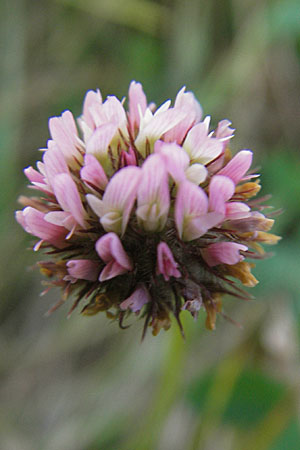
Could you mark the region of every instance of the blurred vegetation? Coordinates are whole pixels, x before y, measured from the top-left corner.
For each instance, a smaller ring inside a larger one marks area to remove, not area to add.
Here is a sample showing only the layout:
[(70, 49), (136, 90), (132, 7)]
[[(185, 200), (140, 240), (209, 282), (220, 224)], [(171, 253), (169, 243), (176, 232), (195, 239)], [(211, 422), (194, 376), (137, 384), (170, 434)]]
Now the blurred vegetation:
[[(155, 0), (2, 0), (1, 29), (2, 49), (0, 144), (0, 177), (2, 185), (0, 201), (1, 259), (0, 347), (3, 355), (0, 364), (0, 423), (1, 449), (6, 450), (170, 450), (289, 450), (299, 448), (299, 375), (300, 303), (299, 299), (300, 181), (300, 100), (300, 12), (298, 0), (191, 0), (187, 1)], [(271, 204), (284, 210), (274, 230), (285, 238), (275, 249), (275, 258), (259, 263), (255, 273), (261, 282), (255, 289), (256, 300), (249, 303), (226, 299), (224, 307), (227, 314), (243, 325), (242, 330), (219, 318), (216, 332), (205, 331), (202, 316), (196, 323), (185, 317), (186, 341), (182, 340), (176, 328), (155, 338), (150, 336), (140, 345), (141, 324), (136, 324), (124, 333), (101, 316), (86, 319), (75, 313), (68, 322), (64, 308), (45, 320), (43, 315), (59, 293), (53, 292), (40, 299), (40, 275), (31, 269), (37, 257), (29, 250), (31, 240), (14, 221), (13, 212), (17, 207), (16, 198), (25, 188), (26, 181), (21, 169), (38, 159), (37, 149), (44, 146), (48, 138), (47, 119), (67, 108), (79, 115), (85, 90), (99, 87), (104, 95), (113, 94), (124, 97), (131, 79), (141, 81), (149, 99), (158, 104), (167, 98), (174, 98), (182, 84), (195, 93), (214, 123), (223, 118), (230, 119), (237, 130), (232, 149), (252, 148), (261, 173), (265, 193), (273, 193)]]

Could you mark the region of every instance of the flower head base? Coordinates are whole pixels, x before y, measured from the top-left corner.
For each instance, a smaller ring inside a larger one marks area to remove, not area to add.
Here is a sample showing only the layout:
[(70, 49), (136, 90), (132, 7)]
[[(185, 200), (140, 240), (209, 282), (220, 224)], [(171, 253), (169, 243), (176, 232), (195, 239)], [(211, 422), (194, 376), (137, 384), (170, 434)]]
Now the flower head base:
[(24, 171), (33, 188), (42, 192), (41, 197), (21, 197), (24, 210), (16, 212), (16, 219), (26, 231), (40, 240), (34, 245), (34, 250), (45, 250), (50, 259), (39, 263), (42, 273), (50, 278), (48, 285), (61, 287), (63, 294), (55, 309), (71, 295), (76, 296), (71, 311), (81, 302), (83, 306), (82, 313), (89, 316), (105, 310), (108, 317), (119, 321), (120, 327), (132, 312), (145, 320), (144, 333), (150, 324), (155, 336), (163, 327), (166, 331), (171, 325), (170, 314), (174, 315), (180, 326), (180, 315), (183, 309), (196, 318), (202, 309), (207, 314), (206, 327), (214, 330), (217, 313), (222, 314), (222, 294), (230, 294), (240, 298), (250, 296), (227, 277), (231, 277), (250, 288), (258, 283), (251, 273), (252, 264), (247, 259), (264, 257), (264, 251), (261, 244), (275, 244), (279, 238), (268, 232), (274, 221), (264, 215), (262, 201), (251, 199), (261, 190), (257, 176), (249, 172), (252, 160), (252, 151), (242, 150), (232, 157), (227, 146), (234, 134), (229, 120), (221, 120), (214, 131), (210, 129), (210, 117), (202, 118), (202, 109), (192, 93), (181, 88), (172, 107), (169, 100), (156, 110), (153, 104), (149, 105), (141, 84), (133, 81), (129, 87), (128, 112), (116, 97), (112, 96), (103, 101), (100, 91), (89, 91), (85, 97), (82, 116), (78, 120), (81, 134), (70, 111), (49, 120), (50, 137), (41, 162), (37, 162), (37, 170), (30, 167)]

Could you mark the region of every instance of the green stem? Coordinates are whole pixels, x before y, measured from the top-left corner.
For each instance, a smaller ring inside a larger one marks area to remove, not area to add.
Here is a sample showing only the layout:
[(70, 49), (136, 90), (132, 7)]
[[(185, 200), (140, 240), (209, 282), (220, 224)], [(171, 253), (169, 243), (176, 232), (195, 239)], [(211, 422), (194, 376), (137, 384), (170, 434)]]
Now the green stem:
[(186, 344), (177, 325), (174, 322), (170, 331), (170, 339), (166, 351), (166, 355), (160, 378), (154, 398), (148, 412), (140, 424), (138, 431), (133, 438), (124, 445), (123, 450), (131, 450), (135, 449), (142, 450), (153, 450), (155, 447), (166, 418), (177, 396), (183, 381), (183, 373), (184, 361), (186, 353), (185, 350)]

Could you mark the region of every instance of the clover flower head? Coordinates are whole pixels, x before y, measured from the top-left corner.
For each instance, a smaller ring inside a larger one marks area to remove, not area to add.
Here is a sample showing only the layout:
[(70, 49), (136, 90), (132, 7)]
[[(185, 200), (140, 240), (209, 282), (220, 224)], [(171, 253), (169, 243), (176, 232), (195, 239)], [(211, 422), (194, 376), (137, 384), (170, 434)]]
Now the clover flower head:
[(182, 88), (178, 93), (173, 106), (169, 100), (157, 108), (149, 103), (140, 83), (132, 81), (129, 88), (127, 108), (113, 95), (103, 101), (100, 91), (88, 91), (84, 99), (83, 112), (77, 123), (69, 110), (49, 120), (50, 140), (36, 169), (29, 167), (23, 170), (33, 189), (42, 192), (38, 197), (20, 197), (24, 209), (16, 212), (16, 218), (24, 230), (39, 239), (34, 244), (34, 251), (44, 251), (49, 258), (38, 263), (43, 274), (49, 277), (48, 287), (59, 286), (62, 290), (62, 298), (52, 310), (72, 296), (74, 301), (71, 311), (81, 303), (83, 315), (93, 315), (104, 310), (110, 319), (117, 320), (121, 327), (132, 313), (144, 319), (144, 334), (150, 325), (155, 335), (163, 328), (167, 330), (171, 326), (170, 315), (173, 314), (181, 328), (180, 315), (184, 309), (196, 319), (202, 308), (207, 313), (206, 327), (213, 330), (218, 312), (222, 314), (222, 295), (227, 294), (248, 299), (250, 295), (237, 285), (236, 280), (249, 287), (255, 286), (257, 280), (251, 273), (252, 263), (247, 260), (264, 257), (263, 244), (275, 244), (279, 238), (269, 233), (274, 221), (263, 214), (263, 200), (252, 199), (260, 190), (258, 175), (251, 172), (252, 156), (251, 150), (242, 150), (232, 157), (228, 146), (234, 132), (228, 120), (221, 120), (213, 130), (210, 117), (202, 117), (202, 108), (192, 93)]

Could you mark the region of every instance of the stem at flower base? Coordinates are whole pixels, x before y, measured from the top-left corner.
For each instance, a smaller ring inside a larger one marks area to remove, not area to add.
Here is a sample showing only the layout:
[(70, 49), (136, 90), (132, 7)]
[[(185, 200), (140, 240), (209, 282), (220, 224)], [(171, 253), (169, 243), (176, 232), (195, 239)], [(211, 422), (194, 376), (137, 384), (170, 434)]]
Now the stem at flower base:
[[(157, 447), (157, 443), (166, 418), (173, 404), (176, 400), (178, 394), (184, 381), (184, 374), (182, 370), (185, 361), (187, 345), (181, 334), (178, 324), (174, 323), (168, 335), (168, 342), (165, 351), (164, 365), (161, 370), (160, 378), (158, 382), (156, 390), (153, 396), (153, 401), (146, 414), (139, 423), (137, 432), (134, 438), (127, 442), (121, 450), (131, 450), (135, 449), (142, 450), (152, 450)], [(188, 324), (185, 324), (186, 329)]]

